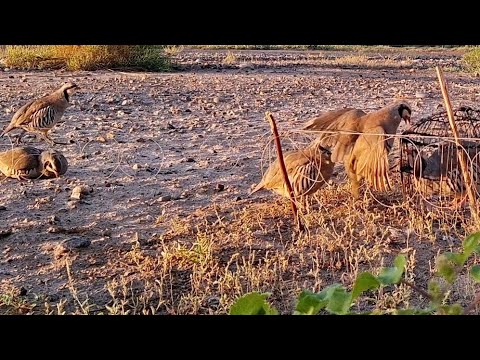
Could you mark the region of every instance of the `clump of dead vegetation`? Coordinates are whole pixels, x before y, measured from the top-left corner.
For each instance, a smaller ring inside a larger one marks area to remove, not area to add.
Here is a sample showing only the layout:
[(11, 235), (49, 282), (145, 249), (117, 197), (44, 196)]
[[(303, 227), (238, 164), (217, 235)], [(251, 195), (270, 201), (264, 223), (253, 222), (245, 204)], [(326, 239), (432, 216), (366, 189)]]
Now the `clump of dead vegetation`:
[(171, 69), (171, 62), (161, 46), (121, 45), (61, 45), (19, 46), (15, 45), (13, 46), (6, 46), (4, 50), (4, 62), (6, 66), (14, 68), (29, 69), (57, 69), (64, 68), (68, 70), (94, 70), (110, 68), (130, 68), (140, 70), (165, 71)]
[[(440, 251), (457, 249), (466, 235), (476, 228), (470, 219), (467, 209), (456, 210), (426, 209), (403, 197), (400, 191), (389, 194), (373, 194), (366, 192), (363, 201), (353, 202), (346, 185), (323, 188), (313, 198), (309, 207), (299, 212), (306, 230), (300, 233), (292, 222), (288, 200), (268, 196), (265, 201), (243, 200), (233, 205), (215, 204), (199, 210), (184, 218), (157, 219), (157, 225), (162, 232), (152, 237), (133, 236), (130, 248), (109, 258), (104, 267), (116, 270), (106, 278), (104, 288), (94, 294), (79, 286), (84, 269), (76, 264), (80, 259), (69, 257), (57, 260), (57, 266), (66, 274), (68, 295), (61, 299), (61, 303), (47, 299), (41, 294), (11, 294), (0, 303), (1, 313), (134, 314), (226, 314), (237, 298), (249, 292), (270, 293), (269, 302), (282, 314), (290, 314), (295, 305), (299, 294), (304, 290), (316, 293), (334, 282), (351, 289), (357, 276), (364, 271), (376, 273), (383, 267), (390, 264), (399, 253), (406, 257), (405, 279), (417, 286), (426, 288), (429, 280), (435, 272), (435, 258)], [(362, 294), (352, 309), (356, 311), (388, 312), (393, 308), (423, 306), (428, 300), (415, 294), (404, 283), (383, 288), (380, 292)], [(475, 283), (467, 276), (450, 291), (450, 298), (461, 304), (469, 304), (475, 296)]]
[(463, 58), (465, 65), (468, 71), (475, 73), (480, 73), (480, 47), (476, 47), (465, 54)]

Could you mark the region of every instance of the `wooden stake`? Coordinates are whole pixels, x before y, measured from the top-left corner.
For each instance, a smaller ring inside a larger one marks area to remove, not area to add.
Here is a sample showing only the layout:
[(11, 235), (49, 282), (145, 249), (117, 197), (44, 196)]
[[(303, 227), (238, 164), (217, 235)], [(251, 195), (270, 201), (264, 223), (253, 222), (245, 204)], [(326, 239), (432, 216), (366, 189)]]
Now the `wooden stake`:
[[(458, 157), (467, 191), (467, 195), (469, 200), (470, 208), (475, 221), (478, 225), (479, 221), (479, 216), (477, 211), (476, 202), (476, 195), (473, 190), (472, 181), (468, 168), (467, 164), (466, 155), (463, 150), (459, 151), (457, 150)], [(457, 148), (460, 149), (460, 144), (458, 130), (456, 125), (448, 91), (446, 82), (443, 73), (442, 69), (438, 66), (436, 66), (436, 70), (441, 89), (445, 104), (450, 124)]]
[(294, 198), (294, 192), (290, 182), (283, 157), (283, 153), (281, 145), (280, 138), (273, 115), (269, 112), (266, 112), (266, 118), (270, 125), (273, 134), (277, 152), (277, 156), (280, 166), (284, 181), (287, 187), (288, 191), (294, 219), (300, 231), (304, 230), (303, 224), (302, 224), (298, 215), (298, 210)]

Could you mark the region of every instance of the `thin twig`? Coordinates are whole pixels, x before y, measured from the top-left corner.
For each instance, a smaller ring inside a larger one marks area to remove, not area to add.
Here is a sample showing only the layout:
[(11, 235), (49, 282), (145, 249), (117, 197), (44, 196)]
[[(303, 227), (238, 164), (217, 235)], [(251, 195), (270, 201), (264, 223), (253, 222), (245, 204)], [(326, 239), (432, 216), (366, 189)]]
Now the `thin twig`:
[(406, 285), (422, 295), (424, 297), (427, 299), (432, 300), (432, 296), (426, 291), (423, 289), (418, 287), (412, 283), (402, 279), (401, 282), (402, 283)]
[[(466, 188), (472, 214), (476, 223), (478, 223), (479, 219), (477, 211), (475, 194), (472, 187), (472, 180), (467, 165), (466, 158), (466, 154), (462, 151), (457, 151), (457, 155), (459, 160)], [(459, 137), (458, 130), (456, 125), (448, 91), (447, 86), (443, 74), (443, 72), (439, 66), (436, 66), (437, 75), (440, 85), (446, 108), (449, 120), (455, 140), (457, 147), (461, 146), (459, 141)]]
[(288, 191), (294, 219), (300, 231), (304, 230), (303, 224), (302, 224), (298, 215), (298, 210), (294, 198), (294, 194), (287, 172), (283, 156), (283, 152), (281, 146), (280, 138), (273, 115), (269, 112), (266, 112), (266, 117), (267, 121), (269, 121), (274, 138), (276, 146), (278, 159), (283, 177)]

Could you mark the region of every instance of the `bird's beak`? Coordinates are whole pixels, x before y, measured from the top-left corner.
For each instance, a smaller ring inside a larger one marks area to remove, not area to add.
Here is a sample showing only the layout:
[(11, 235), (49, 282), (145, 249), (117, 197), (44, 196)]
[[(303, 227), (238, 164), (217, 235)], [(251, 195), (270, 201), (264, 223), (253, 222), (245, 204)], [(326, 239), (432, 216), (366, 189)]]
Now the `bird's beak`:
[(50, 172), (51, 172), (56, 176), (54, 177), (59, 177), (59, 174), (57, 170), (55, 170), (50, 162), (49, 161), (46, 165), (45, 169), (49, 171)]

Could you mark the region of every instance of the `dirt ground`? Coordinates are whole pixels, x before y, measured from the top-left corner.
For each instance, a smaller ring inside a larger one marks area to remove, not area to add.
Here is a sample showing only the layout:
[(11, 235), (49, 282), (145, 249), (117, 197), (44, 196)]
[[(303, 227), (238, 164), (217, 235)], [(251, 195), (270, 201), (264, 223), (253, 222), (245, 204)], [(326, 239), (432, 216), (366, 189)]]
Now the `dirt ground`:
[[(323, 244), (308, 247), (303, 254), (290, 222), (288, 203), (267, 191), (248, 197), (249, 188), (260, 180), (264, 164), (270, 160), (263, 152), (269, 140), (269, 126), (264, 117), (266, 111), (273, 112), (281, 132), (301, 127), (304, 122), (324, 111), (349, 106), (372, 112), (398, 98), (407, 99), (413, 107), (413, 121), (437, 110), (443, 102), (436, 78), (434, 65), (443, 65), (454, 105), (476, 105), (480, 100), (480, 79), (461, 71), (461, 53), (453, 51), (354, 53), (333, 51), (228, 51), (189, 50), (176, 55), (180, 70), (170, 73), (23, 71), (5, 69), (0, 71), (0, 114), (2, 128), (28, 99), (46, 94), (66, 81), (75, 81), (82, 88), (50, 136), (59, 141), (71, 141), (70, 145), (56, 145), (69, 161), (68, 173), (54, 180), (17, 181), (2, 178), (0, 192), (0, 313), (225, 313), (234, 297), (251, 290), (273, 291), (273, 301), (287, 314), (298, 288), (318, 289), (335, 281), (348, 283), (358, 269), (345, 269), (344, 260), (353, 255), (335, 250), (336, 258), (323, 267), (310, 258)], [(435, 252), (460, 244), (457, 236), (433, 235), (433, 240), (400, 245), (380, 234), (365, 237), (360, 228), (352, 229), (348, 241), (359, 256), (377, 243), (375, 259), (364, 259), (360, 268), (377, 268), (400, 250), (410, 254), (420, 285), (431, 271)], [(403, 237), (408, 226), (395, 216), (395, 209), (369, 206), (372, 224)], [(250, 259), (251, 278), (247, 271), (227, 286), (226, 270), (234, 260), (239, 270), (242, 262)], [(344, 205), (350, 201), (347, 185), (340, 174), (335, 181), (341, 185), (326, 190)], [(198, 262), (182, 257), (189, 251), (195, 256), (195, 244), (204, 244), (205, 266), (199, 273)], [(243, 230), (249, 234), (235, 239), (231, 232), (256, 217), (266, 220)], [(79, 200), (69, 198), (75, 185), (87, 185), (91, 191)], [(208, 226), (222, 226), (223, 238), (216, 241)], [(272, 269), (272, 278), (254, 273), (261, 268)], [(322, 201), (332, 214), (342, 205)], [(47, 145), (32, 138), (25, 141), (44, 149)], [(1, 139), (2, 151), (11, 147), (8, 137)], [(382, 213), (391, 213), (393, 220), (378, 220)], [(205, 234), (209, 244), (199, 242), (199, 235)], [(159, 291), (143, 297), (142, 292)], [(368, 243), (369, 237), (376, 236), (376, 241)]]

